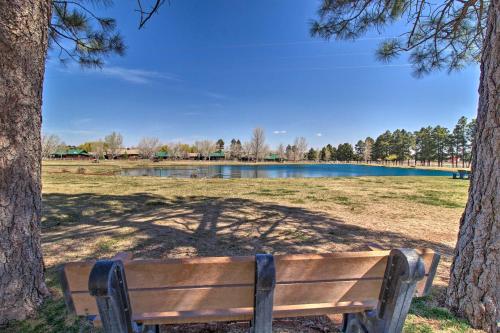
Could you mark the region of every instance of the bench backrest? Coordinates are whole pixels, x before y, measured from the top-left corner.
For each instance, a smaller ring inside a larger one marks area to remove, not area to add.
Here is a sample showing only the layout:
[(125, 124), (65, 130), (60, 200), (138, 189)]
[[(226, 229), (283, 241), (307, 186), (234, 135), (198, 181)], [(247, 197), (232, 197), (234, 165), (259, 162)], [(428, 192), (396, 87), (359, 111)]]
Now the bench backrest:
[[(132, 260), (124, 262), (125, 273), (134, 320), (148, 322), (175, 323), (236, 320), (247, 320), (252, 318), (254, 301), (255, 257), (216, 257), (158, 260)], [(376, 308), (386, 268), (389, 251), (367, 251), (323, 254), (283, 255), (274, 256), (276, 271), (276, 284), (274, 292), (273, 317), (281, 317), (359, 312)], [(92, 316), (99, 315), (95, 298), (90, 295), (88, 288), (89, 275), (95, 261), (67, 263), (63, 268), (63, 286), (67, 304), (77, 315)], [(425, 278), (417, 283), (417, 295), (422, 296), (428, 293), (439, 258), (432, 250), (419, 250), (425, 266)]]

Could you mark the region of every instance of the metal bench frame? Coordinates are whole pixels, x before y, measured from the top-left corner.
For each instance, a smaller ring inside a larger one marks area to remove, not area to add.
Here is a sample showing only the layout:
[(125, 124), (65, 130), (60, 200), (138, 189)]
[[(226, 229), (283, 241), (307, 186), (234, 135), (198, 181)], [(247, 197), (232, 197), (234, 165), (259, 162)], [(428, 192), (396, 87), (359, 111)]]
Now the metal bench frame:
[[(419, 254), (414, 249), (397, 249), (390, 252), (379, 297), (377, 309), (360, 313), (344, 314), (343, 332), (350, 333), (396, 333), (401, 332), (415, 292), (417, 282), (423, 278), (425, 274), (424, 264)], [(89, 293), (96, 298), (97, 305), (103, 327), (106, 333), (135, 333), (139, 332), (152, 333), (159, 332), (159, 325), (143, 325), (132, 322), (132, 310), (130, 304), (124, 268), (121, 260), (100, 260), (95, 263), (89, 278)], [(254, 312), (251, 324), (250, 333), (272, 333), (273, 298), (276, 281), (276, 273), (273, 256), (269, 254), (257, 254), (255, 258), (255, 277)], [(430, 268), (429, 275), (430, 280), (425, 287), (427, 293), (430, 289), (439, 259), (437, 255)]]

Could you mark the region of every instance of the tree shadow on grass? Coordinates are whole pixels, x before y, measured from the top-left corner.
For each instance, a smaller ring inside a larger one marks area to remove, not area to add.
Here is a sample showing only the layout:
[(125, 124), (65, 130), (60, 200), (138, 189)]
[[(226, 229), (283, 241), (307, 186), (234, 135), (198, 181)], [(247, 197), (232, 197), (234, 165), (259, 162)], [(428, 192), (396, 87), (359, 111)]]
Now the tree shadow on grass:
[[(256, 201), (248, 199), (194, 196), (167, 198), (153, 194), (143, 193), (120, 196), (85, 193), (76, 195), (66, 194), (44, 194), (43, 245), (62, 245), (61, 250), (78, 252), (82, 246), (87, 248), (94, 246), (94, 250), (84, 252), (83, 258), (115, 253), (118, 250), (126, 250), (141, 258), (157, 258), (187, 256), (218, 256), (249, 255), (266, 252), (275, 253), (297, 253), (328, 252), (344, 250), (366, 250), (366, 244), (376, 244), (383, 248), (409, 247), (414, 248), (431, 248), (445, 255), (452, 255), (453, 249), (446, 245), (420, 239), (416, 236), (387, 231), (374, 230), (346, 223), (327, 214), (303, 208)], [(109, 241), (102, 243), (98, 242), (103, 239)], [(121, 241), (126, 245), (120, 246)]]
[[(48, 266), (53, 273), (64, 262), (84, 259), (110, 257), (120, 251), (131, 251), (135, 258), (164, 258), (171, 257), (252, 255), (256, 253), (303, 253), (366, 250), (369, 243), (388, 249), (401, 247), (420, 248), (431, 248), (449, 257), (454, 250), (448, 246), (420, 239), (415, 235), (376, 230), (347, 223), (328, 214), (299, 207), (240, 198), (228, 198), (204, 196), (166, 197), (148, 193), (138, 193), (130, 195), (100, 195), (91, 193), (75, 194), (55, 194), (44, 194), (43, 221), (42, 225), (44, 253)], [(303, 332), (315, 332), (328, 331), (331, 324), (323, 317), (276, 324), (276, 332), (296, 331)], [(189, 332), (236, 332), (247, 328), (236, 325), (213, 324), (189, 327)], [(172, 326), (171, 331), (187, 331), (186, 326)], [(286, 329), (289, 324), (296, 328)]]

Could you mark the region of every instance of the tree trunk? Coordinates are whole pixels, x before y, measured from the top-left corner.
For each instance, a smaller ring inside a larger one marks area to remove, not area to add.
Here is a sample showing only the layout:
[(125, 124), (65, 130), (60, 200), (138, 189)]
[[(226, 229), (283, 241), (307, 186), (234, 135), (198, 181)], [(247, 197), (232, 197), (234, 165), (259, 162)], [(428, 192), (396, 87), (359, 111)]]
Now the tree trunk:
[(490, 6), (488, 16), (486, 36), (481, 64), (481, 72), (477, 123), (478, 127), (473, 149), (472, 174), (467, 205), (461, 220), (453, 264), (451, 268), (447, 299), (448, 306), (457, 314), (466, 317), (473, 326), (495, 332), (497, 331), (497, 322), (500, 318), (499, 302), (500, 298), (500, 0), (492, 0)]
[(48, 293), (44, 281), (44, 270), (42, 258), (40, 236), (41, 202), (41, 114), (42, 92), (46, 55), (48, 43), (48, 25), (50, 21), (50, 0), (0, 0), (0, 325), (14, 319), (23, 319), (35, 313), (37, 308)]

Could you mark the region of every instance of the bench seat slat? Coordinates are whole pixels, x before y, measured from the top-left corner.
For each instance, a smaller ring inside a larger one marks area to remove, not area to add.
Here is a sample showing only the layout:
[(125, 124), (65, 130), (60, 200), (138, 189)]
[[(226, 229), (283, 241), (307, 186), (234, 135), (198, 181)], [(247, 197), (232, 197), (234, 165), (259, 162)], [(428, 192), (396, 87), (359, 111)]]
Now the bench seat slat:
[[(132, 310), (135, 318), (145, 318), (154, 312), (154, 318), (147, 319), (149, 323), (173, 323), (234, 320), (246, 320), (251, 318), (254, 298), (255, 261), (254, 257), (216, 257), (160, 260), (131, 260), (124, 263)], [(287, 255), (275, 255), (277, 279), (274, 300), (274, 317), (279, 317), (351, 312), (357, 312), (376, 307), (389, 251), (367, 251), (323, 254)], [(65, 264), (64, 271), (67, 282), (67, 293), (72, 301), (77, 315), (94, 315), (98, 313), (95, 300), (88, 292), (88, 278), (94, 261)], [(424, 293), (427, 278), (435, 253), (430, 250), (418, 250), (422, 256), (426, 270), (426, 277), (417, 284), (417, 295)], [(345, 308), (346, 304), (350, 304), (354, 308)], [(360, 302), (356, 306), (351, 302)]]
[[(212, 285), (254, 284), (254, 265), (253, 257), (244, 257), (245, 261), (227, 262), (210, 262), (192, 263), (187, 265), (175, 262), (163, 261), (139, 260), (126, 262), (125, 265), (127, 283), (130, 289), (171, 287), (179, 286)], [(84, 291), (88, 290), (88, 277), (93, 266), (93, 262), (88, 262), (84, 263), (72, 263), (66, 265), (66, 270), (69, 282), (69, 286), (72, 291)]]
[[(240, 287), (215, 287), (205, 288), (169, 289), (129, 290), (131, 305), (134, 313), (182, 311), (210, 310), (228, 308), (253, 307), (254, 286), (242, 286)], [(307, 283), (277, 284), (275, 289), (274, 306), (323, 303), (377, 300), (382, 281), (380, 278), (376, 280), (359, 280)], [(98, 314), (95, 300), (89, 293), (74, 293), (73, 297), (77, 315)]]
[[(254, 284), (254, 257), (248, 257), (226, 257), (156, 260), (134, 260), (125, 262), (125, 266), (128, 285), (130, 289), (204, 285), (229, 285)], [(341, 279), (374, 278), (383, 277), (389, 251), (368, 251), (364, 252), (295, 255), (275, 255), (275, 262), (277, 270), (277, 282), (306, 281)], [(68, 281), (69, 289), (73, 292), (88, 290), (88, 277), (95, 261), (69, 263), (65, 265), (65, 273)], [(421, 250), (426, 268), (430, 267), (434, 252)]]

